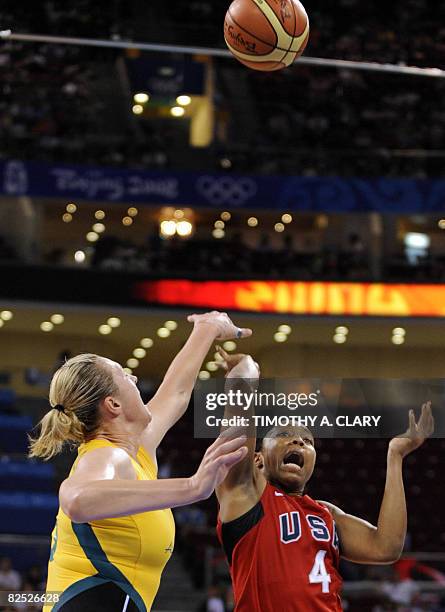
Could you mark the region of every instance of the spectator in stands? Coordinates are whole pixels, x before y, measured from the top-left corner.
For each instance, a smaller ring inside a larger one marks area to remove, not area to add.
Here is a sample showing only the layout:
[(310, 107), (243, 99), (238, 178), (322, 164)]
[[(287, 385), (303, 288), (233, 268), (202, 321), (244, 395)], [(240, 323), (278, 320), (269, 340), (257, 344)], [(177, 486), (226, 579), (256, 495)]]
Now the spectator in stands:
[(22, 582), (20, 574), (15, 570), (13, 569), (11, 559), (8, 557), (2, 557), (0, 560), (0, 589), (5, 590), (19, 590)]

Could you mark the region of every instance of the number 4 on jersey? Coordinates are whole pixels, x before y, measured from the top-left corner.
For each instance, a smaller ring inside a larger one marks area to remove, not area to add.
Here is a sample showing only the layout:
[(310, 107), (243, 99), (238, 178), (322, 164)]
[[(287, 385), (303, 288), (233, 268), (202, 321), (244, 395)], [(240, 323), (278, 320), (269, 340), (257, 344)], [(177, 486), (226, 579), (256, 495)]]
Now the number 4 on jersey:
[(322, 593), (329, 593), (329, 585), (331, 581), (331, 578), (326, 569), (324, 559), (326, 554), (326, 550), (321, 550), (316, 553), (314, 564), (309, 575), (309, 582), (312, 584), (322, 584)]

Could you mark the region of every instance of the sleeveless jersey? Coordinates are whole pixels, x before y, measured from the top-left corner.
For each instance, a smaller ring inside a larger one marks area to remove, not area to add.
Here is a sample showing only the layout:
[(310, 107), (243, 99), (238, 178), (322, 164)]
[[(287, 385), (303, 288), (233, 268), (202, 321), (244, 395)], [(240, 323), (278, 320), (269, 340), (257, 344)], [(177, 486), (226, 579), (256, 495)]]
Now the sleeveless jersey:
[[(83, 591), (108, 582), (112, 582), (119, 586), (135, 603), (140, 612), (149, 611), (159, 586), (161, 574), (173, 551), (174, 537), (174, 519), (170, 509), (152, 511), (116, 518), (97, 520), (86, 523), (73, 523), (60, 507), (52, 535), (52, 543), (48, 568), (47, 592), (62, 592), (58, 603), (44, 606), (43, 612), (56, 612), (65, 603)], [(152, 460), (144, 449), (140, 447), (137, 454), (137, 461), (131, 458), (138, 480), (156, 480), (157, 470)], [(96, 439), (81, 445), (78, 450), (78, 456), (72, 467), (70, 474), (74, 472), (78, 460), (86, 453), (94, 449), (116, 445), (106, 440)]]
[(339, 556), (339, 544), (335, 523), (329, 511), (323, 506), (306, 495), (300, 497), (290, 496), (268, 483), (260, 500), (249, 512), (234, 520), (223, 524), (218, 517), (217, 533), (229, 563), (237, 612), (337, 612), (342, 610), (340, 595), (342, 580), (338, 572)]

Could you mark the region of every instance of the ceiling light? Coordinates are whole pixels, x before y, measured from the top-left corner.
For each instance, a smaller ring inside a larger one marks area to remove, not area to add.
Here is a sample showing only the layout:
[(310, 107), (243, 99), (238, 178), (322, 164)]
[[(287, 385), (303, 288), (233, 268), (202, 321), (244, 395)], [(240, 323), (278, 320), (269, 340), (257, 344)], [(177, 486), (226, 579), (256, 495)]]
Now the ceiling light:
[(288, 338), (287, 334), (282, 332), (276, 332), (274, 335), (274, 339), (275, 341), (280, 343), (285, 342)]
[(171, 333), (170, 330), (165, 327), (162, 327), (157, 330), (157, 335), (161, 338), (167, 338), (170, 334)]
[(214, 226), (217, 229), (223, 229), (225, 228), (225, 224), (224, 221), (220, 220), (216, 220), (218, 221), (215, 221)]
[(347, 340), (347, 336), (343, 334), (338, 333), (333, 336), (333, 341), (338, 344), (342, 344), (346, 342)]
[(405, 341), (405, 337), (402, 335), (394, 335), (392, 338), (392, 343), (396, 345), (400, 345), (404, 343)]
[(121, 321), (120, 318), (116, 317), (110, 317), (109, 319), (108, 317), (107, 323), (110, 327), (115, 328), (119, 327), (121, 325)]
[(75, 261), (78, 263), (82, 263), (85, 261), (86, 257), (85, 251), (79, 250), (75, 252), (74, 257)]
[(212, 236), (216, 239), (220, 239), (224, 238), (225, 234), (225, 231), (222, 229), (217, 229), (219, 228), (212, 230)]
[(160, 227), (160, 231), (161, 235), (169, 237), (174, 235), (176, 232), (176, 222), (172, 220), (165, 220), (161, 222)]
[(77, 206), (73, 203), (68, 203), (66, 207), (67, 214), (68, 213), (74, 214), (77, 210)]
[(127, 216), (125, 216), (122, 220), (122, 224), (125, 226), (131, 226), (133, 223), (133, 219), (131, 217)]
[(145, 357), (146, 355), (146, 350), (143, 348), (139, 347), (133, 350), (133, 356), (139, 359), (141, 359)]
[(101, 325), (100, 325), (98, 329), (99, 333), (103, 335), (107, 335), (111, 333), (112, 332), (112, 328), (109, 325), (103, 324)]
[(218, 370), (218, 366), (214, 361), (210, 361), (206, 363), (206, 369), (211, 372)]
[(285, 325), (280, 325), (278, 328), (278, 332), (279, 332), (283, 333), (287, 335), (291, 333), (292, 329), (289, 325), (283, 324)]
[(236, 343), (234, 341), (230, 340), (223, 342), (223, 348), (228, 352), (234, 351), (237, 347)]
[(405, 336), (406, 335), (406, 331), (404, 328), (400, 327), (397, 327), (392, 330), (392, 334), (395, 335)]
[(138, 209), (135, 207), (130, 207), (129, 209), (128, 207), (127, 213), (130, 217), (134, 217), (138, 215)]
[(135, 115), (139, 115), (143, 113), (144, 109), (142, 105), (138, 104), (134, 104), (136, 105), (133, 105), (132, 110)]
[(140, 344), (143, 348), (147, 349), (152, 347), (154, 343), (152, 339), (150, 338), (143, 338), (140, 340)]
[(54, 327), (53, 323), (52, 323), (49, 321), (45, 321), (40, 324), (40, 329), (45, 332), (50, 332)]
[(283, 223), (276, 223), (274, 227), (275, 231), (280, 233), (284, 231), (285, 229), (285, 227)]
[(256, 227), (258, 224), (258, 219), (255, 217), (249, 217), (247, 221), (248, 226), (251, 227)]
[(50, 318), (51, 322), (56, 325), (59, 325), (63, 323), (64, 321), (64, 316), (61, 314), (53, 314)]
[(138, 359), (134, 358), (129, 358), (126, 363), (127, 367), (134, 369), (138, 367), (139, 366), (139, 362)]
[(4, 321), (8, 321), (13, 318), (13, 314), (11, 311), (7, 310), (4, 310), (0, 312), (0, 318)]
[(225, 211), (221, 213), (221, 219), (226, 222), (230, 220), (231, 218), (231, 213), (227, 211)]
[(200, 371), (198, 377), (201, 380), (208, 380), (210, 377), (211, 376), (209, 372), (204, 370), (205, 371)]
[(92, 231), (91, 231), (87, 233), (86, 237), (87, 241), (91, 242), (95, 242), (98, 240), (99, 236), (96, 232)]
[(335, 330), (335, 334), (343, 335), (347, 335), (349, 333), (349, 329), (345, 326), (337, 326)]
[(185, 109), (181, 106), (174, 106), (176, 107), (172, 107), (170, 110), (171, 115), (175, 117), (180, 117), (184, 116), (185, 112)]
[(178, 326), (177, 322), (172, 320), (169, 320), (164, 323), (164, 327), (171, 331), (172, 331), (176, 330)]
[(122, 369), (124, 370), (123, 371), (127, 374), (131, 375), (133, 371), (131, 368), (126, 367)]
[(104, 232), (105, 230), (106, 229), (104, 224), (102, 223), (96, 223), (92, 226), (92, 230), (97, 233), (99, 234)]
[(177, 105), (178, 104), (182, 106), (189, 106), (192, 100), (190, 96), (186, 95), (181, 95), (176, 98)]
[(291, 214), (286, 213), (282, 215), (281, 220), (283, 223), (287, 224), (291, 223), (293, 219)]
[(62, 217), (62, 219), (64, 223), (68, 223), (72, 221), (73, 218), (71, 214), (69, 213), (64, 213)]
[(187, 236), (191, 235), (193, 228), (192, 224), (188, 221), (179, 221), (176, 225), (176, 231), (179, 236)]
[(133, 99), (136, 104), (143, 104), (147, 103), (149, 99), (149, 95), (146, 93), (141, 92), (135, 94)]
[(105, 217), (105, 212), (102, 210), (97, 210), (94, 215), (97, 220), (103, 220)]

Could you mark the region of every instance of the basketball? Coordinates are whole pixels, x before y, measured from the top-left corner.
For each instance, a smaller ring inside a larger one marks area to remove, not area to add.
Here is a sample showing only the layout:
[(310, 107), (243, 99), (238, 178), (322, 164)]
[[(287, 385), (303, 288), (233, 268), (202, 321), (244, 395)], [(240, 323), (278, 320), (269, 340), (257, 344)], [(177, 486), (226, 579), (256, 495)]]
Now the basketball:
[(231, 52), (240, 62), (253, 69), (263, 71), (270, 71), (279, 70), (289, 66), (303, 53), (307, 44), (309, 35), (309, 21), (305, 9), (299, 0), (233, 0), (226, 14), (224, 25), (224, 36), (226, 44)]

